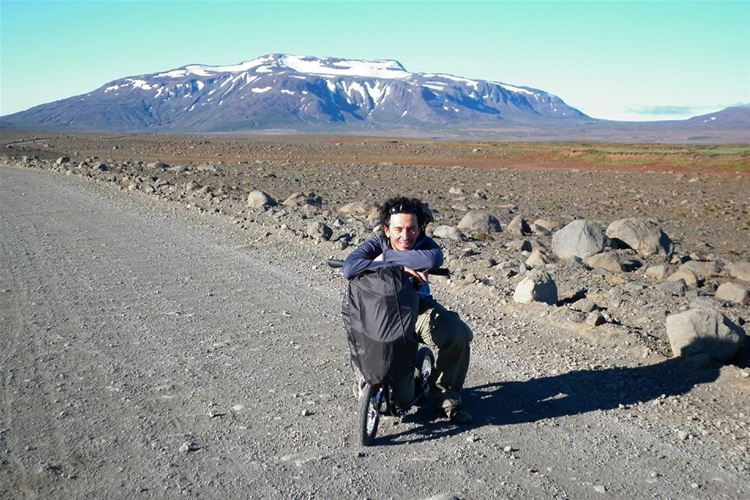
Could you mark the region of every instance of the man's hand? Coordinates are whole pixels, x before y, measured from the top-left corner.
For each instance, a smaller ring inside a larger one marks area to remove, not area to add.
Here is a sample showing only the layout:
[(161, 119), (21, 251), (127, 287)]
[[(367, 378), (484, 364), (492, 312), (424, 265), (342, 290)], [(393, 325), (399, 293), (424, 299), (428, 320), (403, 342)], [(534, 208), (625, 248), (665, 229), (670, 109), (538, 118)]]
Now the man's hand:
[(418, 282), (423, 283), (428, 283), (429, 281), (429, 276), (427, 272), (416, 271), (416, 270), (409, 268), (404, 267), (404, 272), (405, 272), (417, 278)]

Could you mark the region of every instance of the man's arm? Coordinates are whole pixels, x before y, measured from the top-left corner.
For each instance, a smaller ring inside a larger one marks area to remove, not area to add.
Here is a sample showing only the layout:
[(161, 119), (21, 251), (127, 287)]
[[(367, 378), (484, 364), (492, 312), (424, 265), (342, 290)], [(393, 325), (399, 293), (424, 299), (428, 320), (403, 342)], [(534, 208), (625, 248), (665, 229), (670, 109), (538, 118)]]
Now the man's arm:
[(402, 266), (417, 271), (428, 271), (439, 267), (443, 262), (443, 254), (441, 249), (434, 240), (428, 237), (424, 237), (415, 247), (415, 249), (406, 251), (386, 250), (383, 256), (383, 261), (388, 263)]
[(370, 270), (385, 266), (380, 258), (377, 262), (375, 259), (379, 257), (383, 251), (380, 243), (379, 238), (372, 238), (364, 242), (346, 257), (342, 271), (345, 278), (350, 280), (366, 270)]

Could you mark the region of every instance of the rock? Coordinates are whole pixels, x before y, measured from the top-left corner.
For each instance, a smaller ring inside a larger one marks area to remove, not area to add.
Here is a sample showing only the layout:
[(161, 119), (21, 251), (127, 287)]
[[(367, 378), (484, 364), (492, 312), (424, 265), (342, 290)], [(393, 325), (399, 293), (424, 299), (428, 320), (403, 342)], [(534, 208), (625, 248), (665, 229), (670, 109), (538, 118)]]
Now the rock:
[(55, 165), (59, 166), (64, 164), (70, 162), (70, 158), (66, 156), (61, 156), (55, 161)]
[(314, 193), (310, 193), (296, 192), (291, 195), (285, 200), (282, 203), (283, 206), (288, 207), (299, 207), (303, 206), (308, 205), (315, 207), (320, 207), (322, 204), (322, 198)]
[(531, 234), (531, 229), (526, 220), (519, 214), (514, 217), (511, 221), (506, 228), (506, 232), (517, 235), (527, 235)]
[(650, 266), (646, 269), (645, 274), (646, 278), (652, 280), (656, 281), (660, 281), (664, 280), (667, 276), (669, 271), (667, 265), (661, 264), (657, 265)]
[(454, 195), (459, 196), (464, 194), (464, 192), (461, 188), (455, 187), (452, 186), (449, 190), (448, 192), (450, 195)]
[(313, 238), (326, 240), (330, 240), (333, 233), (332, 229), (328, 226), (322, 222), (318, 221), (314, 221), (309, 224), (306, 229), (306, 234)]
[(603, 269), (613, 273), (619, 273), (624, 272), (624, 268), (623, 263), (619, 255), (615, 252), (603, 252), (585, 258), (584, 263), (594, 269)]
[(458, 224), (458, 229), (476, 233), (488, 234), (494, 232), (501, 232), (501, 225), (497, 218), (483, 211), (469, 211)]
[(740, 349), (745, 335), (744, 330), (718, 311), (704, 308), (696, 308), (681, 313), (668, 316), (666, 320), (667, 335), (674, 355), (686, 357), (707, 354), (713, 359), (719, 361), (727, 361)]
[(357, 216), (364, 216), (368, 214), (371, 207), (369, 207), (362, 202), (353, 202), (344, 205), (338, 209), (338, 213), (348, 216), (356, 215)]
[(740, 304), (746, 304), (750, 298), (750, 284), (735, 282), (726, 282), (721, 284), (716, 291), (715, 296), (717, 299)]
[(750, 262), (739, 262), (735, 263), (728, 263), (726, 267), (729, 274), (732, 277), (743, 281), (750, 282)]
[(550, 219), (539, 218), (532, 223), (531, 228), (535, 233), (539, 232), (543, 234), (549, 234), (561, 228), (561, 224), (557, 222), (549, 220)]
[(681, 265), (678, 269), (688, 269), (700, 278), (707, 278), (721, 275), (721, 268), (716, 261), (711, 261), (705, 262), (692, 260)]
[(158, 161), (151, 162), (146, 165), (147, 168), (152, 169), (165, 170), (169, 168), (170, 167), (169, 165), (157, 160)]
[(554, 261), (554, 258), (542, 249), (534, 249), (531, 253), (527, 259), (526, 258), (525, 264), (532, 267), (543, 267), (548, 264)]
[(607, 322), (604, 316), (598, 311), (593, 311), (588, 314), (586, 319), (586, 323), (590, 326), (594, 327), (598, 326)]
[(570, 305), (571, 309), (583, 312), (588, 313), (595, 311), (597, 307), (595, 303), (589, 299), (583, 298)]
[(457, 228), (453, 226), (443, 225), (439, 225), (432, 229), (432, 236), (437, 238), (453, 240), (458, 241), (463, 241), (464, 237), (463, 233)]
[(606, 234), (612, 240), (623, 243), (643, 256), (656, 255), (670, 256), (674, 250), (674, 245), (670, 238), (663, 232), (657, 222), (649, 219), (633, 218), (625, 218), (613, 222), (607, 227)]
[(187, 453), (195, 451), (197, 451), (199, 448), (197, 444), (191, 441), (184, 441), (180, 447), (179, 451), (183, 453)]
[(668, 281), (659, 285), (658, 287), (665, 295), (672, 296), (684, 296), (688, 288), (686, 283), (684, 279), (679, 279), (672, 281)]
[(203, 187), (200, 184), (193, 180), (191, 180), (186, 184), (185, 189), (187, 191), (199, 190)]
[(513, 297), (514, 302), (519, 303), (542, 302), (552, 305), (556, 305), (558, 298), (556, 284), (547, 272), (539, 271), (532, 271), (532, 273), (521, 281), (516, 287)]
[(696, 288), (702, 284), (702, 280), (693, 271), (688, 268), (685, 268), (681, 266), (678, 270), (667, 278), (667, 281), (672, 281), (683, 280), (689, 287)]
[(558, 257), (564, 259), (569, 259), (574, 257), (578, 257), (582, 259), (601, 252), (605, 245), (605, 237), (600, 227), (594, 223), (579, 219), (572, 222), (554, 233), (552, 239), (552, 249), (554, 254)]
[(268, 194), (262, 191), (253, 191), (248, 194), (247, 201), (247, 206), (250, 208), (261, 208), (265, 207), (274, 206), (278, 203)]

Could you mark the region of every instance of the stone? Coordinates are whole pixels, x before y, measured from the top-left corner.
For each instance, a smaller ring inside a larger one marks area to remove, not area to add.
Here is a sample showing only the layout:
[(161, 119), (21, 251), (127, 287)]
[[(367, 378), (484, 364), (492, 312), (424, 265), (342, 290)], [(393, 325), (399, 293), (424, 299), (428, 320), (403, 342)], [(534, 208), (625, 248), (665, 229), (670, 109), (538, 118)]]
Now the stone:
[(158, 161), (151, 162), (146, 165), (147, 168), (152, 169), (165, 170), (169, 168), (170, 167), (169, 165), (157, 160)]
[(448, 192), (451, 196), (452, 195), (460, 196), (464, 194), (464, 191), (460, 188), (452, 186), (449, 190)]
[(732, 277), (743, 281), (750, 282), (750, 262), (738, 262), (734, 263), (728, 263), (726, 267), (729, 274)]
[(624, 267), (621, 257), (615, 252), (603, 252), (585, 258), (583, 263), (594, 269), (603, 269), (613, 273), (619, 273), (624, 272)]
[(582, 259), (601, 252), (604, 248), (605, 244), (605, 235), (597, 224), (580, 219), (572, 222), (554, 233), (552, 239), (552, 249), (554, 254), (561, 259), (569, 259), (574, 257), (578, 257)]
[(552, 221), (548, 219), (540, 218), (532, 222), (531, 229), (536, 233), (549, 234), (561, 228), (561, 224), (555, 221)]
[(539, 271), (532, 271), (529, 275), (522, 280), (516, 287), (513, 297), (514, 302), (519, 303), (542, 302), (552, 305), (556, 305), (558, 298), (557, 285), (547, 272)]
[(577, 301), (569, 306), (574, 310), (589, 313), (595, 311), (597, 307), (595, 303), (589, 299), (584, 298)]
[(590, 326), (594, 327), (598, 326), (607, 322), (605, 318), (600, 311), (593, 311), (588, 314), (586, 319), (586, 323)]
[(306, 230), (306, 234), (311, 237), (316, 239), (329, 240), (333, 233), (332, 229), (324, 223), (319, 221), (313, 221), (307, 226)]
[(197, 444), (191, 441), (184, 441), (180, 447), (179, 451), (183, 453), (187, 453), (195, 451), (197, 451), (199, 448)]
[(721, 274), (721, 267), (716, 261), (701, 261), (691, 260), (681, 265), (678, 269), (688, 269), (700, 278), (708, 278), (718, 276)]
[(668, 266), (663, 264), (653, 265), (648, 267), (645, 272), (645, 277), (650, 280), (657, 281), (662, 281), (668, 276), (669, 270)]
[(288, 207), (299, 207), (303, 206), (308, 205), (315, 207), (320, 207), (322, 204), (322, 198), (314, 193), (310, 193), (296, 192), (291, 195), (285, 200), (282, 203), (283, 206)]
[(668, 316), (666, 320), (666, 329), (672, 351), (675, 356), (689, 357), (705, 353), (715, 360), (723, 362), (729, 360), (740, 348), (745, 336), (745, 331), (724, 315), (714, 309), (696, 308), (680, 313)]
[(661, 284), (658, 287), (665, 295), (670, 296), (677, 296), (679, 297), (684, 296), (688, 288), (684, 279), (678, 279), (673, 281), (668, 281)]
[(531, 253), (527, 259), (526, 258), (525, 264), (532, 267), (543, 267), (550, 263), (554, 262), (554, 258), (545, 251), (541, 249), (534, 249)]
[(509, 234), (520, 235), (527, 235), (531, 234), (531, 229), (527, 222), (520, 213), (514, 217), (507, 226), (506, 230)]
[(457, 228), (453, 226), (445, 225), (440, 225), (433, 228), (432, 232), (432, 236), (436, 238), (453, 240), (456, 241), (463, 241), (464, 237), (463, 233)]
[(737, 282), (724, 282), (716, 289), (715, 297), (720, 300), (741, 304), (746, 304), (750, 298), (750, 284)]
[(58, 167), (59, 166), (64, 164), (70, 162), (70, 158), (66, 156), (62, 156), (56, 159), (55, 163)]
[(338, 210), (338, 212), (343, 215), (352, 216), (364, 216), (368, 214), (370, 210), (370, 208), (362, 202), (352, 202), (341, 206)]
[(272, 206), (275, 206), (277, 203), (270, 195), (262, 191), (256, 191), (249, 192), (247, 199), (247, 206), (250, 208), (260, 208)]
[(696, 288), (702, 284), (702, 280), (697, 276), (697, 274), (688, 268), (685, 268), (681, 266), (676, 272), (667, 277), (667, 281), (672, 281), (683, 280), (689, 287)]
[(458, 229), (476, 233), (488, 234), (501, 231), (501, 224), (495, 216), (482, 211), (470, 211), (462, 218), (458, 225)]
[(666, 257), (672, 254), (674, 250), (674, 245), (670, 238), (664, 233), (657, 222), (649, 219), (635, 218), (626, 218), (614, 221), (607, 227), (606, 234), (613, 241), (623, 243), (643, 256), (656, 255), (661, 255)]

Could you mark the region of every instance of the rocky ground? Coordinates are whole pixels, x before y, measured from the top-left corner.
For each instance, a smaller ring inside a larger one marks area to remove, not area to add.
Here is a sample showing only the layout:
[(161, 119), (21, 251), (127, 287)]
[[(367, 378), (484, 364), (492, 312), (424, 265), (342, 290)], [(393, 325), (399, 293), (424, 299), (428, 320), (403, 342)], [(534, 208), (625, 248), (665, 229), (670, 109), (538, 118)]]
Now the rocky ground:
[[(152, 199), (162, 207), (230, 224), (241, 242), (243, 235), (255, 250), (282, 253), (285, 259), (301, 262), (322, 281), (336, 283), (338, 278), (323, 264), (326, 257), (341, 257), (374, 232), (373, 205), (392, 195), (416, 196), (428, 201), (436, 218), (430, 229), (445, 249), (451, 279), (434, 277), (436, 293), (445, 304), (461, 312), (476, 332), (474, 369), (501, 374), (502, 384), (485, 383), (471, 388), (472, 410), (488, 423), (505, 426), (532, 422), (557, 424), (559, 419), (586, 412), (616, 412), (639, 432), (698, 451), (690, 459), (708, 459), (721, 451), (721, 468), (738, 479), (737, 489), (721, 490), (720, 496), (741, 497), (748, 492), (750, 421), (750, 346), (740, 338), (728, 359), (694, 356), (686, 363), (675, 357), (667, 332), (667, 318), (694, 309), (717, 311), (735, 332), (744, 328), (748, 313), (750, 242), (750, 181), (747, 152), (742, 148), (708, 156), (705, 149), (636, 148), (624, 163), (611, 165), (612, 157), (593, 162), (590, 145), (542, 145), (426, 142), (377, 139), (275, 137), (237, 138), (56, 136), (52, 137), (8, 136), (4, 138), (5, 163), (16, 168), (46, 170), (59, 175), (79, 177), (141, 199)], [(606, 238), (595, 254), (608, 256), (604, 262), (580, 258), (560, 258), (554, 235), (573, 220), (584, 220), (608, 232), (613, 222), (627, 218), (650, 220), (674, 243), (667, 252), (652, 254)], [(542, 272), (556, 285), (556, 300), (519, 300), (519, 285)], [(697, 496), (710, 491), (703, 481), (684, 479)], [(480, 215), (478, 226), (470, 226), (466, 215)], [(517, 410), (497, 418), (509, 402)], [(657, 466), (647, 481), (661, 480)], [(530, 405), (541, 402), (548, 406), (530, 412)], [(491, 396), (501, 390), (505, 404)], [(509, 365), (497, 368), (503, 358)]]

